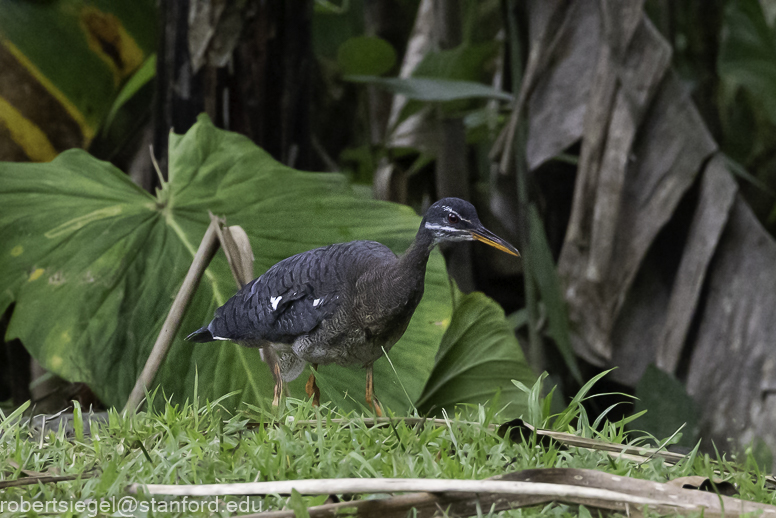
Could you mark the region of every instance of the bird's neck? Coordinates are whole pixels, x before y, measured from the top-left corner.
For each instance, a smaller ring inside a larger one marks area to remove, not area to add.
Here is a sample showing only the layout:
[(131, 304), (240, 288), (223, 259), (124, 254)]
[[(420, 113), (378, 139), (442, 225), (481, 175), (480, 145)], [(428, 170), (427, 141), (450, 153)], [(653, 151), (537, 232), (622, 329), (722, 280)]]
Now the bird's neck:
[(366, 296), (365, 304), (375, 306), (374, 310), (366, 313), (374, 313), (388, 316), (388, 320), (395, 325), (394, 317), (399, 319), (405, 327), (411, 316), (423, 296), (426, 266), (431, 250), (434, 245), (433, 236), (424, 236), (420, 231), (412, 244), (398, 260), (389, 264), (384, 264), (369, 274), (375, 277), (375, 282), (369, 284), (369, 292)]
[(409, 276), (417, 282), (422, 283), (425, 277), (426, 266), (431, 251), (435, 244), (433, 237), (430, 232), (429, 233), (422, 226), (412, 243), (403, 255), (399, 259), (398, 266), (403, 275)]

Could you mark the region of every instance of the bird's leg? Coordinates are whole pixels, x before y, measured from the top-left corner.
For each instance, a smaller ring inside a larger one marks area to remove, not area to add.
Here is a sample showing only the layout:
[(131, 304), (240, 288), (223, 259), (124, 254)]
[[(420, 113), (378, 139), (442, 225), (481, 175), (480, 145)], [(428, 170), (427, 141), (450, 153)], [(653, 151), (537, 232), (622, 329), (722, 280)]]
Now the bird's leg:
[(260, 350), (262, 359), (269, 367), (273, 377), (274, 381), (273, 399), (272, 403), (273, 407), (278, 407), (286, 389), (282, 376), (282, 370), (279, 358), (275, 350), (270, 347), (265, 347)]
[(374, 392), (373, 365), (371, 364), (366, 367), (366, 399), (367, 405), (373, 408), (377, 417), (382, 417), (383, 413), (380, 405)]
[(280, 405), (280, 400), (283, 394), (283, 381), (281, 375), (281, 371), (279, 362), (273, 362), (272, 369), (273, 375), (275, 382), (273, 398), (272, 404), (276, 407)]
[(320, 391), (316, 383), (315, 373), (316, 372), (319, 364), (313, 363), (312, 366), (313, 371), (310, 376), (305, 386), (306, 394), (307, 392), (308, 397), (313, 397), (313, 406), (319, 406), (320, 400)]

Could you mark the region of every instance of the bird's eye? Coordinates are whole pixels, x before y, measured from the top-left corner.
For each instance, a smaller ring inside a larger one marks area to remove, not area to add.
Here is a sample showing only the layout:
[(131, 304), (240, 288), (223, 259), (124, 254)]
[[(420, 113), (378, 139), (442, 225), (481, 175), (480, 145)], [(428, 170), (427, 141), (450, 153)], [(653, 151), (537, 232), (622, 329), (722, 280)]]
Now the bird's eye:
[(449, 213), (447, 217), (449, 223), (453, 224), (457, 224), (460, 222), (460, 218), (457, 214), (453, 213)]

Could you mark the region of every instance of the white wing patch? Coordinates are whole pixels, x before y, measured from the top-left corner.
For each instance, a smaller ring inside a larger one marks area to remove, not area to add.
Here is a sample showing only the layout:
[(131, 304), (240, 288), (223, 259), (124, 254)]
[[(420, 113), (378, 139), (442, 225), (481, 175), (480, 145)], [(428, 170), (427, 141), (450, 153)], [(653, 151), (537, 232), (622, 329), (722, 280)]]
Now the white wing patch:
[(213, 339), (216, 340), (227, 341), (231, 339), (217, 336), (213, 336)]
[(313, 307), (317, 307), (320, 303), (320, 298), (313, 300)]
[(273, 312), (274, 311), (276, 310), (279, 303), (282, 299), (282, 295), (277, 297), (270, 297), (270, 301), (272, 308)]

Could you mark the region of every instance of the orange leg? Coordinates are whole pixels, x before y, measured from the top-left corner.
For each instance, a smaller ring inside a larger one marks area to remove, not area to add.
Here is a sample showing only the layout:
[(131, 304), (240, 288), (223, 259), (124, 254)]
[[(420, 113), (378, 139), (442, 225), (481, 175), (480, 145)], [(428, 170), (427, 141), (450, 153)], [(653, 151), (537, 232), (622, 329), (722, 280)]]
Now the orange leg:
[(313, 397), (313, 406), (319, 406), (320, 402), (320, 390), (316, 384), (315, 373), (316, 370), (317, 372), (318, 364), (312, 364), (313, 372), (310, 376), (305, 386), (306, 394), (307, 392), (308, 397)]
[(373, 365), (368, 365), (366, 373), (366, 401), (367, 405), (373, 408), (377, 417), (382, 417), (383, 413), (381, 406), (374, 392)]

